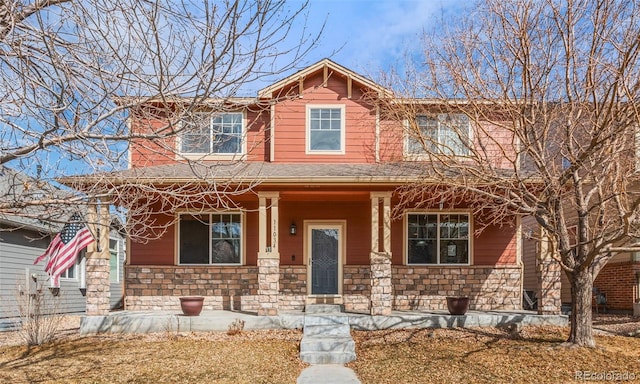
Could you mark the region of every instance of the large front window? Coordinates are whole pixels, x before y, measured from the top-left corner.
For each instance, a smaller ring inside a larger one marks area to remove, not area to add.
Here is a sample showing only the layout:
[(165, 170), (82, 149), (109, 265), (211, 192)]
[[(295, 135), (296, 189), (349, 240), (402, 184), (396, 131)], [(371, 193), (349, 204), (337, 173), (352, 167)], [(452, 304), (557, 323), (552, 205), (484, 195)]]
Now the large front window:
[(312, 153), (344, 153), (344, 107), (340, 106), (336, 107), (332, 106), (307, 106), (307, 152)]
[(182, 154), (215, 154), (222, 155), (243, 154), (243, 114), (238, 112), (233, 113), (222, 113), (213, 115), (209, 114), (199, 113), (193, 115), (188, 118), (183, 119), (183, 130), (181, 135), (180, 148)]
[(407, 153), (413, 155), (418, 155), (428, 153), (443, 153), (449, 155), (463, 156), (469, 154), (470, 129), (470, 125), (468, 117), (462, 114), (439, 114), (435, 115), (418, 115), (416, 118), (414, 129), (410, 129), (407, 139)]
[(186, 214), (180, 215), (179, 254), (179, 264), (240, 264), (242, 252), (242, 215), (238, 213), (213, 213), (196, 215)]
[(469, 264), (470, 232), (469, 214), (456, 213), (409, 213), (407, 217), (407, 264)]

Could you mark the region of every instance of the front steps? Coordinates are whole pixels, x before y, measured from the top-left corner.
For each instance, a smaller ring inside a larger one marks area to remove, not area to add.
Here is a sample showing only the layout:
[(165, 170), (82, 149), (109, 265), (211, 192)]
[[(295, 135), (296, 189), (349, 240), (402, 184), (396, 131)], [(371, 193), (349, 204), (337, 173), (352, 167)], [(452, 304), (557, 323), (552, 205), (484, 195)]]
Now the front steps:
[(300, 344), (300, 357), (302, 361), (312, 364), (344, 364), (349, 362), (355, 360), (355, 343), (351, 337), (348, 316), (341, 312), (341, 306), (337, 305), (320, 304), (306, 305), (303, 332), (303, 337)]

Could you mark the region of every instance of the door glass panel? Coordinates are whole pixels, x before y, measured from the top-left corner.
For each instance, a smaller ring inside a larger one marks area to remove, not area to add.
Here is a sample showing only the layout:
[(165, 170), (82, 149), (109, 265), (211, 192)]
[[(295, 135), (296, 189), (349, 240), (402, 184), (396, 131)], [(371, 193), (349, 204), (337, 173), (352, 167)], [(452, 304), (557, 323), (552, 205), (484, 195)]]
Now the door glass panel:
[(338, 267), (339, 245), (339, 229), (311, 229), (311, 235), (312, 283), (311, 294), (338, 294)]

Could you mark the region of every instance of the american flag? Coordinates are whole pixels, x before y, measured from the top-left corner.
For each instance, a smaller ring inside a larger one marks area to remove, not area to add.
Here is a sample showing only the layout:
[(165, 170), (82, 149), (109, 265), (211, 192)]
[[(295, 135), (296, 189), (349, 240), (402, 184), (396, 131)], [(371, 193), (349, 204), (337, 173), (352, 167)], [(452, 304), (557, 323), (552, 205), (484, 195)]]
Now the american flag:
[(94, 241), (94, 239), (90, 231), (82, 221), (78, 214), (74, 214), (69, 221), (64, 226), (61, 232), (56, 235), (44, 253), (35, 260), (34, 265), (48, 257), (48, 261), (45, 270), (51, 277), (53, 287), (59, 287), (59, 276), (72, 266), (74, 265), (78, 253), (83, 249)]

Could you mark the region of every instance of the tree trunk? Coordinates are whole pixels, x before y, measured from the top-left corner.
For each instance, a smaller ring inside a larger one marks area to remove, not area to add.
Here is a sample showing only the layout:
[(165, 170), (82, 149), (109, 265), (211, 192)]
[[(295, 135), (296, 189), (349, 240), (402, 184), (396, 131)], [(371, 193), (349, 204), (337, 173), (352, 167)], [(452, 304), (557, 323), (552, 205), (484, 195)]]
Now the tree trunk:
[(595, 347), (595, 341), (593, 336), (592, 319), (592, 296), (593, 278), (587, 268), (584, 270), (568, 274), (571, 285), (573, 302), (572, 300), (570, 323), (570, 332), (567, 342), (574, 345), (588, 347)]

